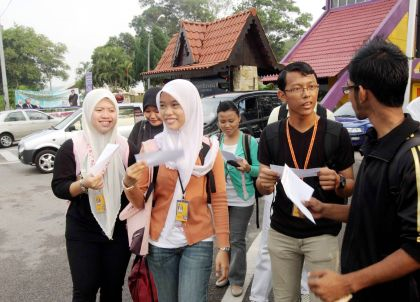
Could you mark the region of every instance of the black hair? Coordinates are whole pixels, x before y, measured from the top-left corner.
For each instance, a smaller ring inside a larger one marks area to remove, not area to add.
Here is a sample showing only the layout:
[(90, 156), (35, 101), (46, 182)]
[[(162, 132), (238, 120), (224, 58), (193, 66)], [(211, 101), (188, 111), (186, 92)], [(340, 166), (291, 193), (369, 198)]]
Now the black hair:
[(283, 92), (286, 87), (287, 83), (286, 82), (286, 76), (288, 72), (298, 72), (305, 76), (313, 74), (317, 81), (317, 76), (315, 72), (311, 66), (308, 63), (304, 62), (299, 61), (288, 64), (279, 74), (277, 81), (278, 87)]
[(358, 50), (348, 66), (350, 80), (356, 85), (369, 89), (379, 102), (390, 107), (401, 107), (404, 101), (404, 96), (408, 80), (408, 60), (406, 56), (396, 45), (389, 42), (380, 37), (377, 37), (368, 42)]
[(233, 101), (223, 101), (221, 102), (220, 102), (217, 108), (217, 114), (221, 112), (225, 112), (231, 110), (235, 112), (238, 116), (240, 116), (239, 111), (237, 107)]

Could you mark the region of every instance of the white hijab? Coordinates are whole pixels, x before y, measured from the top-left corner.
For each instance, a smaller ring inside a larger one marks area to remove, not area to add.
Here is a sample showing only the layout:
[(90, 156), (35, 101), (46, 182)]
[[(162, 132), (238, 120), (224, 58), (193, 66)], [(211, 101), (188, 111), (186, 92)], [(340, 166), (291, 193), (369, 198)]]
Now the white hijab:
[(207, 174), (213, 167), (214, 162), (218, 153), (219, 144), (212, 142), (210, 150), (206, 156), (205, 161), (203, 165), (195, 165), (196, 160), (202, 147), (203, 137), (203, 112), (201, 99), (198, 90), (191, 82), (181, 79), (177, 79), (167, 83), (156, 96), (158, 108), (160, 107), (160, 97), (162, 92), (166, 92), (179, 102), (184, 112), (185, 116), (185, 123), (179, 130), (175, 131), (168, 128), (164, 122), (164, 132), (155, 136), (156, 141), (161, 150), (170, 150), (183, 149), (184, 155), (175, 162), (167, 162), (166, 165), (169, 169), (178, 169), (184, 188), (188, 185), (191, 175), (200, 176)]
[[(89, 200), (93, 215), (108, 238), (112, 239), (115, 222), (121, 206), (122, 182), (125, 172), (123, 161), (119, 152), (117, 150), (114, 154), (104, 174), (104, 187), (100, 190), (88, 190)], [(112, 130), (105, 134), (100, 133), (92, 126), (92, 114), (96, 106), (102, 99), (106, 98), (114, 105), (117, 116), (119, 111), (117, 102), (114, 96), (109, 90), (101, 88), (90, 91), (86, 96), (83, 103), (83, 113), (82, 117), (83, 133), (86, 145), (82, 149), (87, 150), (91, 149), (93, 152), (85, 152), (85, 158), (79, 159), (82, 174), (88, 174), (90, 170), (94, 165), (100, 154), (108, 143), (116, 144), (120, 142), (125, 142), (125, 139), (120, 136), (118, 132), (118, 127), (114, 126)], [(106, 208), (105, 213), (96, 213), (95, 199), (98, 194), (103, 194), (105, 200)]]

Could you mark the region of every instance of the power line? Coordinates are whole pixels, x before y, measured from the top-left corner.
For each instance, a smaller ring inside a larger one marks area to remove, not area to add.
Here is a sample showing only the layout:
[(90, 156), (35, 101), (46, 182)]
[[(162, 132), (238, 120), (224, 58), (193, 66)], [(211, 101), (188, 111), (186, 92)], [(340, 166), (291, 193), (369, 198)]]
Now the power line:
[(10, 0), (7, 5), (6, 7), (0, 15), (0, 19), (2, 17), (10, 5), (13, 1), (14, 0)]

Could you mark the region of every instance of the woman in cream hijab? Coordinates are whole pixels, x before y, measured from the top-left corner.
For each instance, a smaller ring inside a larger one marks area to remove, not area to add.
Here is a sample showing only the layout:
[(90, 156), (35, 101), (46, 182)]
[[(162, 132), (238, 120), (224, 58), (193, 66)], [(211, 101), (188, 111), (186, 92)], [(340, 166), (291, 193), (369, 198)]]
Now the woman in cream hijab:
[[(118, 134), (117, 126), (118, 108), (114, 95), (106, 89), (95, 89), (87, 94), (83, 103), (83, 111), (82, 120), (83, 130), (62, 145), (56, 156), (52, 187), (54, 194), (59, 198), (69, 200), (70, 204), (66, 216), (66, 242), (68, 258), (73, 282), (73, 301), (96, 301), (96, 294), (100, 288), (100, 301), (121, 301), (122, 287), (130, 255), (128, 248), (128, 239), (125, 224), (117, 218), (118, 214), (128, 203), (123, 190), (122, 182), (127, 165), (135, 162), (134, 155), (136, 151), (134, 146), (128, 144), (126, 139)], [(92, 175), (92, 169), (107, 144), (118, 144), (118, 149), (112, 156), (106, 167), (97, 175)]]
[[(219, 249), (216, 259), (216, 273), (227, 278), (229, 243), (229, 224), (223, 161), (217, 140), (211, 141), (203, 136), (203, 114), (200, 96), (194, 85), (189, 81), (178, 79), (167, 83), (157, 95), (157, 102), (164, 125), (164, 131), (143, 144), (142, 153), (153, 149), (165, 151), (182, 150), (184, 155), (173, 161), (160, 165), (155, 186), (154, 201), (151, 218), (148, 262), (156, 284), (159, 302), (207, 302), (207, 290), (212, 267), (213, 242)], [(142, 161), (128, 168), (123, 182), (132, 189), (125, 190), (128, 198), (137, 208), (144, 208), (144, 195), (149, 185), (147, 162)], [(207, 179), (206, 174), (213, 173), (216, 188), (211, 193), (211, 204), (207, 204)], [(203, 162), (199, 157), (199, 152), (204, 147), (210, 148)]]

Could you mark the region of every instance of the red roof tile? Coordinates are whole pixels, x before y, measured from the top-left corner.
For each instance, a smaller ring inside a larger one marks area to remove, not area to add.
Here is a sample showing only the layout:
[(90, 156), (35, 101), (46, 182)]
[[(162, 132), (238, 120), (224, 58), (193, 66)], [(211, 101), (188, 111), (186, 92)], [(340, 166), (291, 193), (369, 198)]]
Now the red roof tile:
[(287, 58), (285, 63), (296, 61), (304, 61), (308, 63), (312, 66), (319, 77), (328, 77), (335, 76), (345, 68), (358, 48), (371, 36), (388, 14), (398, 0), (379, 0), (350, 6), (345, 8), (333, 9), (328, 12), (296, 48), (292, 52)]
[(155, 69), (149, 72), (142, 73), (144, 75), (162, 73), (168, 72), (201, 69), (207, 68), (228, 60), (231, 53), (246, 23), (249, 16), (256, 16), (256, 11), (254, 7), (248, 10), (222, 19), (207, 23), (199, 22), (181, 21), (181, 27), (185, 34), (187, 42), (191, 50), (194, 64), (187, 66), (172, 67), (174, 53), (179, 35), (179, 33), (173, 36)]

